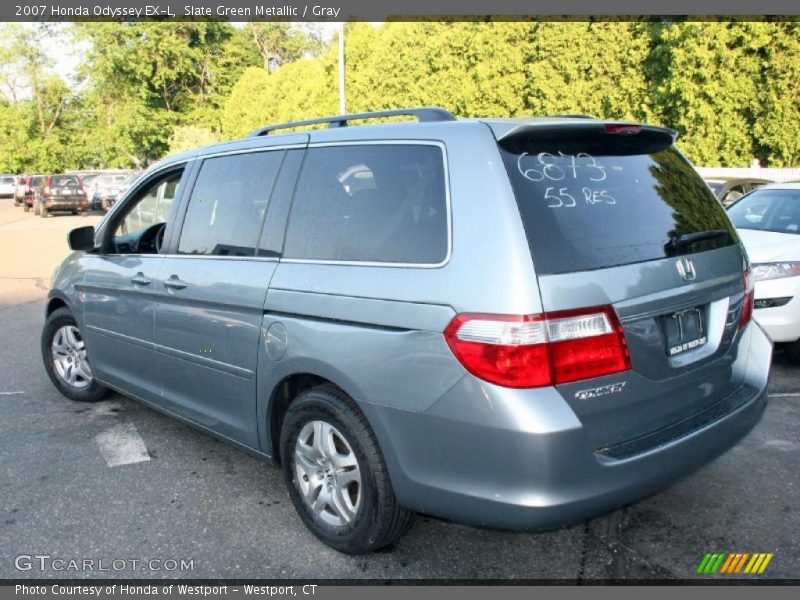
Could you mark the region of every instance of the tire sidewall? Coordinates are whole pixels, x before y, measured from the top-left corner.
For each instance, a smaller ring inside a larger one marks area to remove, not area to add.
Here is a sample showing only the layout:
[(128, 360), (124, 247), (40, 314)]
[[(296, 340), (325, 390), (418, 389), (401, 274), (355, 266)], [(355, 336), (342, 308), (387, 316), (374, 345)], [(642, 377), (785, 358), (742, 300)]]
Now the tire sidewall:
[[(44, 366), (47, 373), (52, 382), (62, 395), (72, 400), (87, 402), (94, 402), (104, 397), (107, 391), (94, 377), (90, 385), (82, 389), (77, 389), (70, 386), (59, 377), (55, 369), (51, 349), (53, 338), (57, 330), (66, 325), (73, 325), (81, 329), (68, 309), (62, 308), (53, 312), (46, 321), (41, 335), (41, 349)], [(81, 336), (85, 344), (85, 338), (81, 330)]]
[[(355, 420), (332, 399), (328, 393), (312, 390), (303, 395), (294, 402), (286, 416), (281, 434), (281, 462), (287, 487), (294, 506), (306, 526), (322, 541), (338, 550), (350, 553), (364, 551), (360, 548), (370, 537), (375, 526), (378, 502), (378, 493), (371, 462), (364, 449), (369, 443)], [(361, 476), (361, 500), (357, 516), (348, 524), (339, 528), (328, 524), (318, 518), (304, 500), (295, 481), (296, 474), (295, 469), (294, 449), (298, 437), (305, 424), (315, 420), (325, 421), (335, 427), (345, 437), (357, 459)]]

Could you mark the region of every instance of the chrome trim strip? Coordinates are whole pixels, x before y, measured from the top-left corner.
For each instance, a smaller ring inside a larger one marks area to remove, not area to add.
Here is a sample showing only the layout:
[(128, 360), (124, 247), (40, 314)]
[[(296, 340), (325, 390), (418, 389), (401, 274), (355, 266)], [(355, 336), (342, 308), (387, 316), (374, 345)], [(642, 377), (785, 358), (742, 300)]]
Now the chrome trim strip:
[(127, 342), (133, 345), (163, 354), (244, 379), (252, 379), (255, 373), (253, 370), (240, 367), (209, 358), (196, 355), (186, 352), (136, 338), (95, 326), (89, 325), (88, 328), (92, 332), (112, 338)]
[(251, 379), (255, 375), (254, 371), (205, 357), (200, 356), (156, 343), (154, 345), (156, 352), (205, 367), (238, 377), (242, 379)]
[(224, 151), (210, 154), (205, 154), (197, 156), (196, 159), (203, 160), (210, 158), (220, 157), (239, 154), (244, 154), (273, 151), (297, 149), (304, 149), (307, 147), (307, 143), (294, 143), (292, 144), (286, 144), (271, 146), (259, 146), (251, 148), (240, 149)]
[(155, 350), (155, 344), (144, 340), (109, 330), (91, 325), (87, 325), (87, 329), (92, 332), (95, 333), (126, 342), (132, 345), (150, 350)]

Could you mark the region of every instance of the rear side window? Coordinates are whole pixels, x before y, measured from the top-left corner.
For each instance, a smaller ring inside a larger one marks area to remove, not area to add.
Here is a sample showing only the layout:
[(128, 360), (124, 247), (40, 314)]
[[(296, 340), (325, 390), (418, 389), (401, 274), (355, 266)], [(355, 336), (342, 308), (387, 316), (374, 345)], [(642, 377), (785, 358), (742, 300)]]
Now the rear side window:
[(438, 146), (417, 144), (381, 145), (373, 144), (309, 148), (298, 182), (287, 231), (284, 252), (285, 257), (298, 259), (389, 263), (436, 264), (446, 259), (448, 244), (448, 223), (443, 152)]
[(246, 154), (238, 154), (204, 160), (191, 194), (178, 248), (180, 254), (227, 256), (253, 256), (258, 242), (270, 195), (285, 153), (281, 150)]
[(573, 127), (574, 131), (545, 131), (535, 137), (504, 142), (501, 151), (514, 190), (537, 273), (553, 274), (604, 268), (713, 249), (737, 243), (736, 235), (723, 209), (707, 185), (671, 143), (645, 134), (616, 134), (594, 131), (587, 133)]

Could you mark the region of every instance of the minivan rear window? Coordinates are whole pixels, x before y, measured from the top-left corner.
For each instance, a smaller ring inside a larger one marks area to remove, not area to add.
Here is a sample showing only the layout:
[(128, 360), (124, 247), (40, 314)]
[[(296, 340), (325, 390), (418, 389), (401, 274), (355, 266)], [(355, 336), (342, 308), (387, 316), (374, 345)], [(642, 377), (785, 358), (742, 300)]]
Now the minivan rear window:
[(514, 191), (536, 269), (539, 275), (599, 269), (719, 248), (737, 243), (738, 239), (723, 209), (701, 177), (669, 141), (658, 143), (657, 138), (642, 135), (641, 145), (636, 143), (636, 134), (615, 134), (595, 131), (583, 134), (577, 130), (566, 132), (562, 129), (546, 131), (522, 139), (501, 140), (501, 151)]

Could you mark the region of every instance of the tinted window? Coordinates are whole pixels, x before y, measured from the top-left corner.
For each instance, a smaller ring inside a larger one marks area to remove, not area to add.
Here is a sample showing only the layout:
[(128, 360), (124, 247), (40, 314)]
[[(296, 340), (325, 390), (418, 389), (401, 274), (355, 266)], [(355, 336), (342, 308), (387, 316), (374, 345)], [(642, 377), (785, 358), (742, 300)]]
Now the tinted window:
[(763, 189), (754, 192), (733, 205), (728, 210), (728, 214), (736, 227), (743, 229), (752, 229), (796, 234), (800, 233), (800, 190)]
[(321, 260), (411, 263), (440, 263), (447, 256), (447, 214), (443, 159), (441, 149), (431, 145), (354, 145), (310, 149), (303, 166), (295, 195), (286, 237), (284, 256), (291, 258)]
[(193, 189), (178, 248), (179, 253), (224, 256), (253, 256), (261, 230), (270, 194), (284, 155), (283, 151), (233, 155), (205, 160)]
[[(536, 141), (511, 141), (503, 150), (503, 156), (516, 196), (537, 273), (550, 274), (604, 268), (722, 247), (736, 242), (735, 234), (722, 208), (707, 185), (685, 159), (667, 142), (646, 138), (644, 133), (625, 136), (601, 133), (585, 134), (576, 129), (568, 135), (562, 130), (537, 135)], [(718, 232), (691, 243), (683, 235), (700, 232)]]

